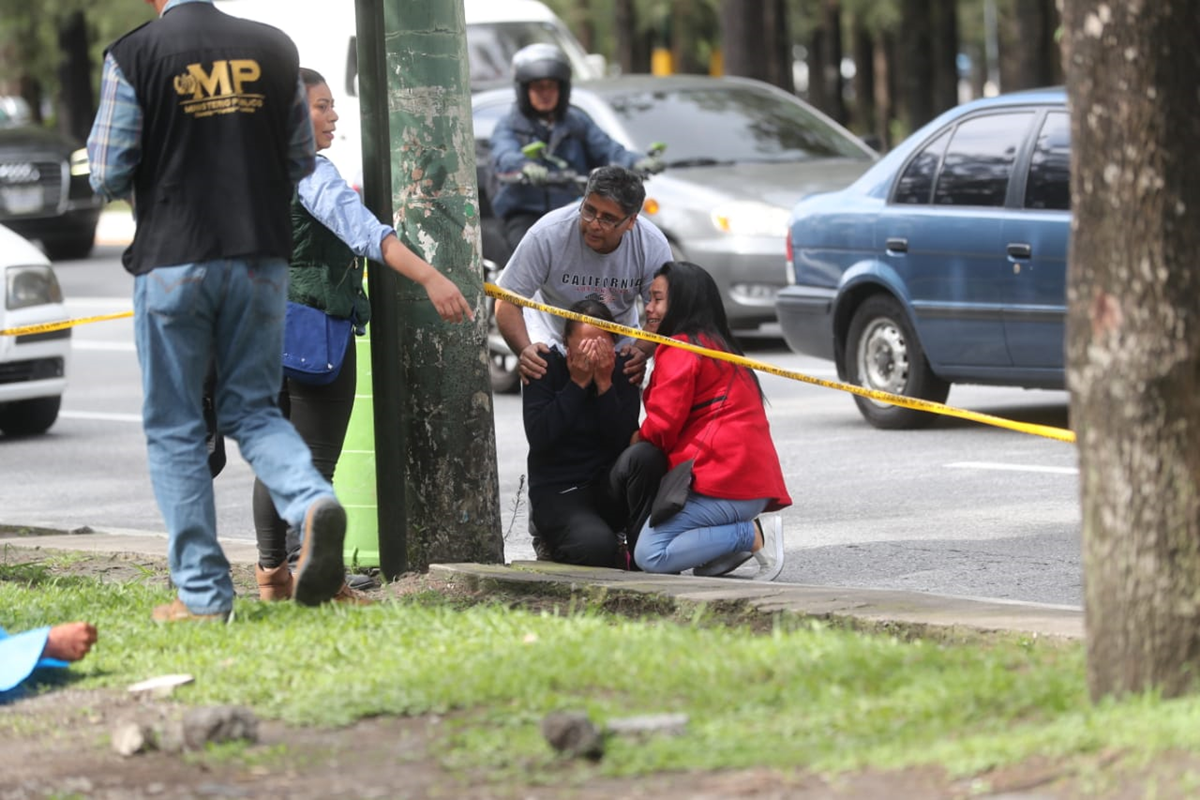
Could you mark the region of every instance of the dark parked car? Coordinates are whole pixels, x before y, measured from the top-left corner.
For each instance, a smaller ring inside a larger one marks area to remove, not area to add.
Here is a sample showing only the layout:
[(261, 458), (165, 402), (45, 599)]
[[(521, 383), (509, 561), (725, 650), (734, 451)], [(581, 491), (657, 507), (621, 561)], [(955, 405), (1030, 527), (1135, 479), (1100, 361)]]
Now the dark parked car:
[[(1046, 89), (979, 100), (950, 110), (911, 136), (844, 191), (805, 198), (794, 207), (788, 240), (789, 286), (778, 295), (777, 312), (787, 343), (796, 352), (833, 359), (844, 382), (942, 403), (954, 382), (1040, 388), (1064, 387), (1065, 280), (1070, 221), (1068, 168), (1070, 127), (1064, 90)], [(929, 422), (933, 415), (854, 397), (865, 419), (880, 428), (913, 428)]]
[(26, 238), (40, 240), (47, 254), (53, 259), (84, 258), (92, 249), (102, 202), (90, 188), (87, 155), (81, 144), (50, 130), (12, 118), (0, 107), (0, 222)]

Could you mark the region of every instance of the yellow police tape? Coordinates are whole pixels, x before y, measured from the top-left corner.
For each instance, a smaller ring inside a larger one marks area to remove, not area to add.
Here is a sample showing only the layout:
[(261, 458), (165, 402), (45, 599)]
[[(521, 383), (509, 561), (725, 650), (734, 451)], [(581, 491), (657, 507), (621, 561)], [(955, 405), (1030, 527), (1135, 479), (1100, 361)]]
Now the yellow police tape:
[(1050, 426), (1019, 422), (919, 399), (889, 393), (835, 381), (821, 379), (727, 352), (709, 349), (656, 334), (597, 319), (558, 308), (545, 305), (514, 294), (491, 283), (485, 283), (485, 292), (493, 298), (586, 323), (611, 332), (682, 349), (713, 358), (726, 361), (759, 371), (823, 387), (847, 392), (877, 401), (936, 414), (954, 417), (1070, 443), (1076, 442), (1072, 431)]
[[(763, 372), (814, 385), (846, 392), (874, 400), (912, 409), (953, 417), (1070, 443), (1076, 442), (1072, 431), (1050, 426), (1019, 422), (919, 399), (898, 395), (835, 381), (826, 380), (722, 351), (710, 349), (651, 333), (545, 305), (514, 294), (487, 282), (483, 287), (489, 296), (511, 303), (583, 322), (614, 333), (675, 347)], [(0, 335), (18, 336), (49, 332), (84, 324), (132, 317), (133, 311), (30, 325), (0, 330)]]
[(0, 330), (0, 336), (22, 336), (34, 334), (51, 332), (84, 324), (133, 317), (133, 311), (126, 311), (111, 314), (46, 323), (35, 324)]

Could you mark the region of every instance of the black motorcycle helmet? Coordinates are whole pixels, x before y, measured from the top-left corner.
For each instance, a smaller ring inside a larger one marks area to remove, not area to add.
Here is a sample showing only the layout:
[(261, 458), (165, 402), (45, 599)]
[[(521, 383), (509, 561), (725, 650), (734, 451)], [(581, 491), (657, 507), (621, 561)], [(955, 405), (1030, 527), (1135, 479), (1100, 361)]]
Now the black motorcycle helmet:
[(529, 100), (529, 85), (534, 81), (546, 79), (556, 80), (559, 85), (559, 99), (553, 113), (556, 118), (560, 119), (564, 116), (569, 105), (569, 98), (571, 87), (571, 67), (566, 57), (558, 47), (547, 43), (536, 43), (522, 48), (513, 55), (512, 64), (518, 104), (522, 113), (527, 116), (536, 116), (538, 112), (534, 110)]

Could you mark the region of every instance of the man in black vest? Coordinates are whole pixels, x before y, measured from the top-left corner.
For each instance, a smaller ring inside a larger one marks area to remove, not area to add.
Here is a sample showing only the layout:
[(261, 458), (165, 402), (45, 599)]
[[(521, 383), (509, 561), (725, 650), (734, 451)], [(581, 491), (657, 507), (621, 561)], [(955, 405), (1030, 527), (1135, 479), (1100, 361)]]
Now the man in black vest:
[(313, 466), (308, 448), (277, 407), (291, 235), (289, 210), (294, 185), (314, 168), (315, 150), (295, 45), (278, 29), (224, 15), (208, 0), (149, 0), (161, 17), (120, 38), (106, 53), (98, 114), (88, 141), (92, 188), (108, 198), (128, 198), (133, 205), (138, 227), (124, 264), (135, 277), (134, 304), (135, 334), (144, 390), (143, 414), (152, 483), (169, 532), (168, 559), (178, 597), (153, 611), (154, 620), (231, 620), (234, 594), (229, 565), (217, 540), (215, 506), (208, 464), (202, 403), (203, 385), (210, 360), (216, 361), (216, 408), (221, 432), (237, 441), (240, 451), (269, 490), (280, 516), (302, 532), (303, 546), (294, 592), (296, 601), (313, 606), (332, 598), (344, 583), (343, 543), (347, 519), (329, 484)]

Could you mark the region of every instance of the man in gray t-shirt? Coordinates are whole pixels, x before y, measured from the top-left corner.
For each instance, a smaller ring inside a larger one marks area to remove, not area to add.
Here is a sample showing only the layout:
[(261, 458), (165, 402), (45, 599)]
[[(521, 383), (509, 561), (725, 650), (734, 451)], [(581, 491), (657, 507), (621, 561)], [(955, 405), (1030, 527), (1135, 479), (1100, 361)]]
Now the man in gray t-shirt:
[[(654, 273), (673, 257), (665, 235), (649, 221), (637, 219), (646, 194), (639, 176), (621, 167), (606, 166), (592, 172), (581, 205), (561, 208), (546, 214), (528, 231), (505, 268), (498, 286), (517, 294), (564, 310), (583, 298), (594, 297), (607, 305), (618, 323), (632, 327), (639, 327), (637, 298), (647, 299)], [(547, 367), (542, 355), (551, 345), (563, 350), (562, 335), (565, 318), (496, 301), (495, 316), (499, 331), (519, 360), (519, 372), (525, 381), (543, 376)], [(627, 341), (621, 345), (622, 352), (634, 349), (625, 373), (639, 381), (654, 343), (640, 342), (635, 346)]]

